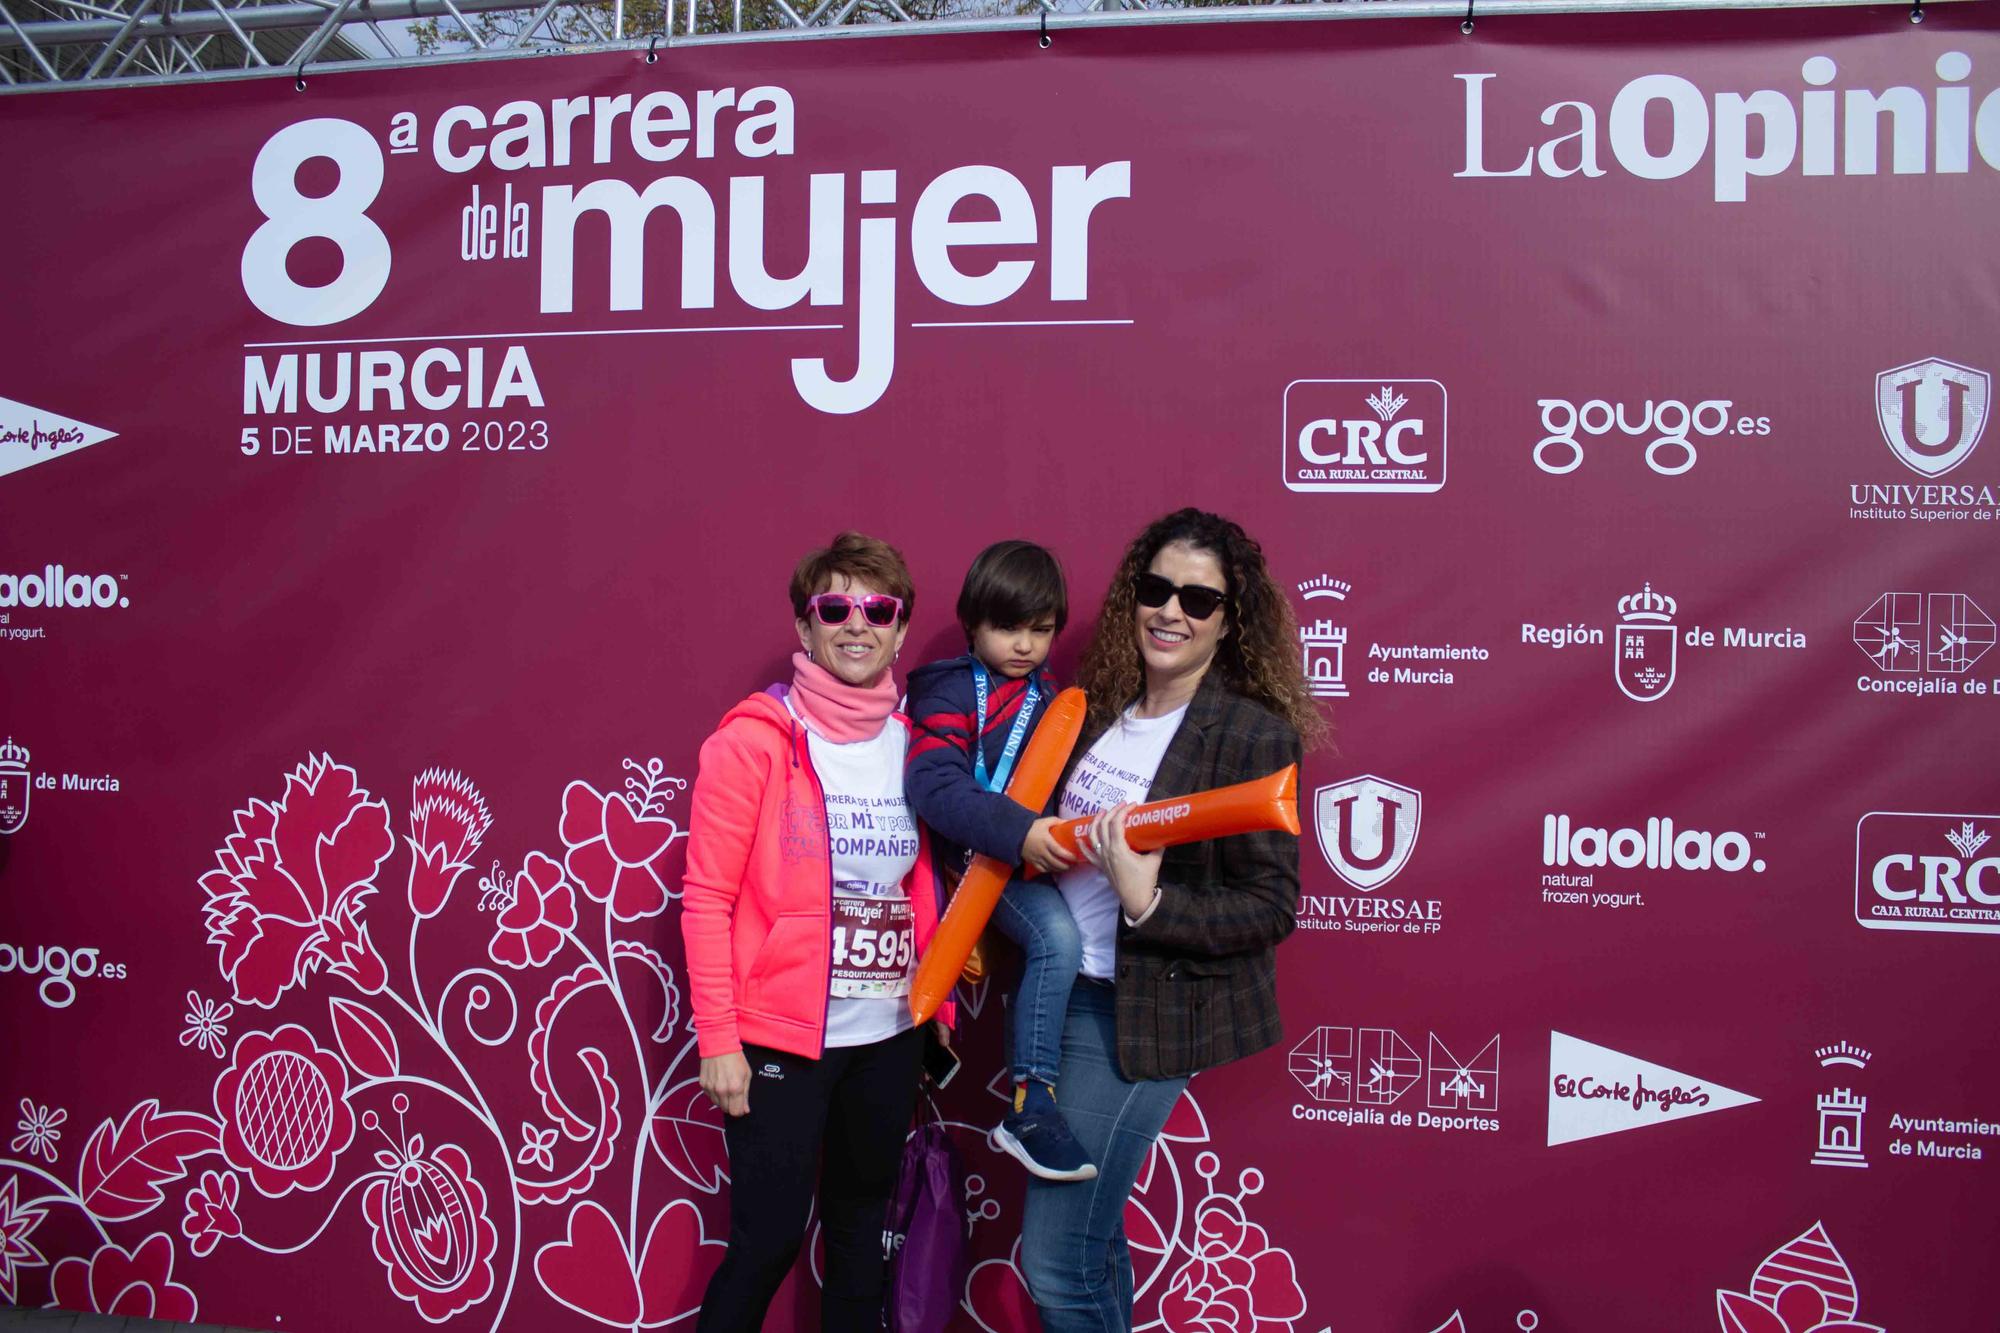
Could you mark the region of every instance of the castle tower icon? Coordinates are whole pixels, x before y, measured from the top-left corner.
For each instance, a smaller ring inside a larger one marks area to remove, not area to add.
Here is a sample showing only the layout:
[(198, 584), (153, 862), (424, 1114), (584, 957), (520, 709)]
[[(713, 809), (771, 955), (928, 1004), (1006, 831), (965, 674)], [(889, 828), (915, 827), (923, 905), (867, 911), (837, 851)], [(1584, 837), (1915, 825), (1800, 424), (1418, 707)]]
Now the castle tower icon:
[[(1344, 655), (1348, 630), (1325, 617), (1299, 628), (1302, 651), (1302, 665), (1312, 696), (1320, 698), (1346, 698), (1350, 694), (1344, 679)], [(1297, 586), (1307, 601), (1326, 598), (1344, 602), (1352, 584), (1322, 574)]]
[(1322, 619), (1300, 629), (1304, 670), (1312, 696), (1324, 698), (1345, 698), (1349, 692), (1344, 680), (1344, 651), (1347, 639), (1347, 628), (1334, 625), (1330, 620)]
[(1869, 1165), (1862, 1148), (1862, 1123), (1867, 1101), (1849, 1089), (1837, 1088), (1833, 1093), (1819, 1096), (1817, 1100), (1819, 1116), (1819, 1145), (1811, 1160), (1814, 1165), (1857, 1168), (1865, 1168)]

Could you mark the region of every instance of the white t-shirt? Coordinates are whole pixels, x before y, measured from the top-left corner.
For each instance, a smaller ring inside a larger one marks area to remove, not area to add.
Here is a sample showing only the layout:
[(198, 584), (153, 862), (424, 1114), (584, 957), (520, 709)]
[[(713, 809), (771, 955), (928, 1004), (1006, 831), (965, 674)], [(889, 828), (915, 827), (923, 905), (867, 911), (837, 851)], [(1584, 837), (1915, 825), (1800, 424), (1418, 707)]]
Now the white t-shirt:
[(909, 733), (892, 719), (874, 739), (844, 744), (829, 742), (807, 727), (809, 755), (824, 792), (833, 877), (832, 974), (825, 1042), (826, 1047), (856, 1046), (883, 1040), (913, 1026), (906, 999), (915, 971), (914, 916), (903, 882), (917, 861), (918, 831), (904, 796), (903, 775)]
[[(1062, 792), (1057, 812), (1064, 819), (1082, 818), (1121, 804), (1144, 802), (1165, 753), (1185, 717), (1186, 706), (1157, 718), (1139, 718), (1130, 708), (1092, 746), (1078, 762)], [(1055, 878), (1082, 936), (1082, 975), (1105, 980), (1113, 976), (1121, 904), (1105, 873), (1083, 860)]]

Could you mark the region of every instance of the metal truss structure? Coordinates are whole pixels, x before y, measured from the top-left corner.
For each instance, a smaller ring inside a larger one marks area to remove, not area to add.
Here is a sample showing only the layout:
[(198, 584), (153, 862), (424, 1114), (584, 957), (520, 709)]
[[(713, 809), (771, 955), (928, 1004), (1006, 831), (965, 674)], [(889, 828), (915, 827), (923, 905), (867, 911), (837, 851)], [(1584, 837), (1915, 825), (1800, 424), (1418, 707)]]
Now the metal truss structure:
[[(1478, 18), (1587, 11), (1829, 7), (1881, 3), (1875, 0), (1281, 0), (1277, 3), (1237, 4), (1224, 0), (0, 0), (0, 93), (82, 86), (106, 86), (289, 74), (304, 92), (307, 69), (422, 64), (553, 52), (658, 48), (702, 42), (944, 29), (1039, 28), (1044, 45), (1062, 28), (1109, 23), (1421, 16), (1458, 20), (1469, 35)], [(1907, 17), (1922, 22), (1924, 0), (1912, 0)], [(1974, 3), (1978, 0), (1932, 0), (1933, 4)]]

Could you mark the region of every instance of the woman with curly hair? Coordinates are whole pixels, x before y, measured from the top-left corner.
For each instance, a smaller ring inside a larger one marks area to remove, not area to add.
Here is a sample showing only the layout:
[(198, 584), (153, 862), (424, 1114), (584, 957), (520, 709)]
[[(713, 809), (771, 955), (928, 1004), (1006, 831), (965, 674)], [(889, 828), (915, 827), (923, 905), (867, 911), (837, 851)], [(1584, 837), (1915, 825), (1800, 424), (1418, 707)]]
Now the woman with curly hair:
[(1029, 1181), (1021, 1266), (1048, 1333), (1130, 1330), (1134, 1278), (1122, 1222), (1127, 1196), (1191, 1074), (1263, 1050), (1279, 1040), (1274, 947), (1295, 929), (1299, 840), (1283, 832), (1247, 833), (1140, 855), (1125, 844), (1125, 818), (1130, 805), (1265, 776), (1294, 762), (1326, 733), (1299, 664), (1294, 618), (1255, 541), (1229, 519), (1189, 507), (1158, 519), (1130, 545), (1112, 582), (1078, 678), (1090, 697), (1090, 716), (1059, 791), (1055, 809), (1064, 818), (1096, 817), (1081, 842), (1086, 861), (1056, 878), (1083, 938), (1083, 964), (1063, 1028), (1061, 1113), (1100, 1169), (1094, 1182)]

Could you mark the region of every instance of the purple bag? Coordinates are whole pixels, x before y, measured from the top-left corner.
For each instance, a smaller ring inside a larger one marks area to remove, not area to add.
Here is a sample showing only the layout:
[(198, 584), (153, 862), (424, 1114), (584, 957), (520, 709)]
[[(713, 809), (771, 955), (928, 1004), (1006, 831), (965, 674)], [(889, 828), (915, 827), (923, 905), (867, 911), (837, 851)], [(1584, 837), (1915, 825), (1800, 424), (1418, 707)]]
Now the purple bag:
[(888, 1212), (888, 1242), (893, 1246), (884, 1298), (883, 1327), (893, 1333), (942, 1333), (960, 1306), (969, 1270), (969, 1241), (965, 1205), (965, 1169), (934, 1103), (927, 1095), (921, 1100), (930, 1107), (927, 1118), (919, 1107), (919, 1123), (907, 1139), (897, 1187)]

